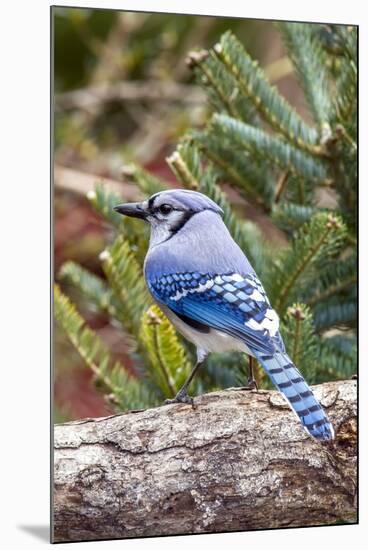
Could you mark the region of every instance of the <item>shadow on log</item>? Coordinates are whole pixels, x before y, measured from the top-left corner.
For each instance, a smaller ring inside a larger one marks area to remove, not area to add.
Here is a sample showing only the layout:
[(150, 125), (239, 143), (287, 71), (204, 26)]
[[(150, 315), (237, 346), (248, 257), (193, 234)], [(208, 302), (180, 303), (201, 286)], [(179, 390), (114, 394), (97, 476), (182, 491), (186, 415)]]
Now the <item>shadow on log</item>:
[(105, 418), (88, 419), (55, 426), (54, 444), (54, 542), (68, 541), (275, 528), (356, 522), (356, 381), (330, 382), (315, 387), (316, 395), (326, 409), (335, 429), (336, 439), (330, 443), (318, 443), (307, 435), (280, 395), (273, 391), (252, 392), (231, 389), (196, 397), (196, 409), (186, 404), (168, 405), (149, 410), (126, 413)]

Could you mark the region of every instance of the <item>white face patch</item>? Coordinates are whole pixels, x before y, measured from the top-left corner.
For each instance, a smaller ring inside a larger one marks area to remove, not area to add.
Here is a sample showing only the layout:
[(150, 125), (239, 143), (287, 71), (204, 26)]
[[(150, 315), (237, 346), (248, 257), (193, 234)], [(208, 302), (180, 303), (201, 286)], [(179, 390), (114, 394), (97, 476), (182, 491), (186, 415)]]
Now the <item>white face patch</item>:
[(181, 224), (186, 215), (185, 211), (173, 210), (165, 216), (159, 213), (147, 217), (147, 222), (148, 220), (151, 226), (150, 246), (154, 246), (169, 239), (172, 235), (173, 229), (174, 228)]

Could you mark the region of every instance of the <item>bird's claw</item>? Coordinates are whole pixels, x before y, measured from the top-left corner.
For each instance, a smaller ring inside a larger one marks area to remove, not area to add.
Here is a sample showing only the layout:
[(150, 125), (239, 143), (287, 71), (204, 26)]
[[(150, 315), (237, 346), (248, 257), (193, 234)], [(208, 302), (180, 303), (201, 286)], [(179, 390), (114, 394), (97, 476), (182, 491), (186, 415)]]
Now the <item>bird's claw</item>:
[(257, 383), (255, 379), (250, 378), (248, 381), (247, 385), (243, 388), (246, 390), (257, 390), (258, 392), (258, 387)]
[(163, 402), (166, 404), (171, 404), (184, 403), (191, 404), (194, 409), (194, 401), (192, 397), (190, 396), (185, 392), (181, 392), (179, 391), (176, 396), (172, 399), (167, 399)]

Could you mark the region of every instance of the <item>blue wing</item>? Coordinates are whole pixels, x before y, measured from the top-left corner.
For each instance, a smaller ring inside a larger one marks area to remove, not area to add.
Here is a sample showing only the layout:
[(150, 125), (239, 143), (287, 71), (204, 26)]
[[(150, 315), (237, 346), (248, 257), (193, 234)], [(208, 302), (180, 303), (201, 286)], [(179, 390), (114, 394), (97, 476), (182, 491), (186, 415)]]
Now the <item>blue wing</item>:
[(243, 341), (251, 349), (264, 354), (271, 354), (278, 350), (284, 349), (281, 337), (278, 332), (278, 318), (271, 306), (264, 290), (255, 274), (249, 274), (245, 276), (235, 273), (215, 275), (193, 272), (187, 273), (169, 274), (153, 280), (148, 280), (148, 286), (156, 300), (164, 304), (177, 314), (198, 322), (209, 327), (220, 330)]

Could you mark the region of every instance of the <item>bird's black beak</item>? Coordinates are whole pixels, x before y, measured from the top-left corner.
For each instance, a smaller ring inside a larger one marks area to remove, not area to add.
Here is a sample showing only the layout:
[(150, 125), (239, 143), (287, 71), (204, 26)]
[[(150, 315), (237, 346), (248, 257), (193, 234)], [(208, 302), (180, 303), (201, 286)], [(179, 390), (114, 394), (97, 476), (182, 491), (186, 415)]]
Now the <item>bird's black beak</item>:
[(121, 204), (114, 207), (114, 210), (119, 213), (126, 216), (139, 218), (145, 220), (147, 216), (147, 212), (145, 210), (142, 205), (142, 203), (136, 202), (138, 203), (133, 203)]

